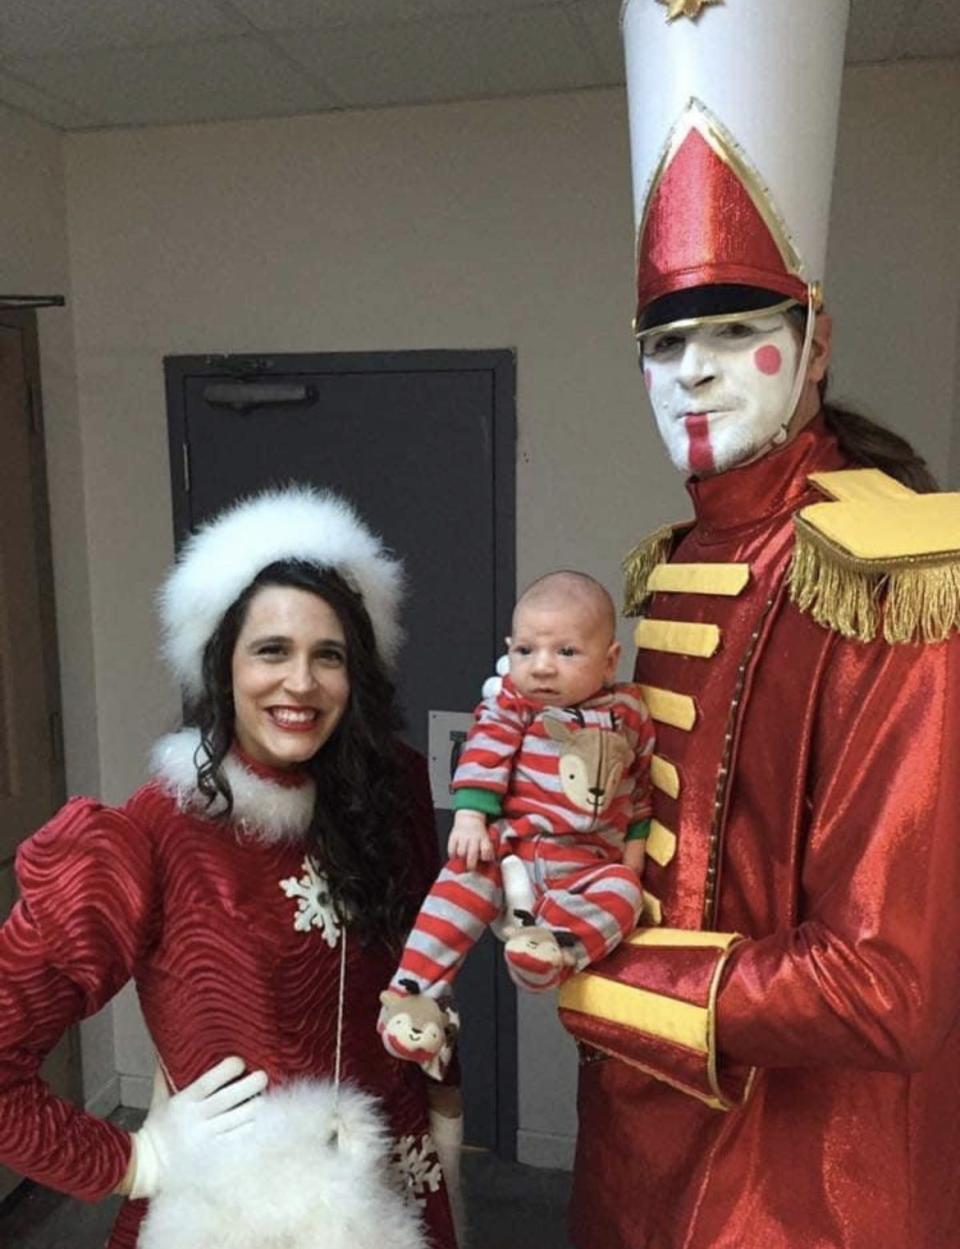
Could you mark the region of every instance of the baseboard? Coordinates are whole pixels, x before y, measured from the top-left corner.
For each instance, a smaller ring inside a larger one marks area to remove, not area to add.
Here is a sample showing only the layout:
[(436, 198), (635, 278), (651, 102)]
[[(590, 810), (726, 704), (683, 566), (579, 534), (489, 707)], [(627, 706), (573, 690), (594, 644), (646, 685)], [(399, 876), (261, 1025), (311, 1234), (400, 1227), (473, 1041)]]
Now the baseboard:
[(529, 1131), (521, 1129), (517, 1134), (517, 1160), (522, 1163), (541, 1168), (572, 1170), (574, 1158), (576, 1141), (574, 1137)]
[(85, 1099), (85, 1109), (91, 1114), (99, 1118), (107, 1118), (121, 1103), (121, 1083), (119, 1075), (114, 1075), (96, 1092)]
[(127, 1107), (144, 1110), (149, 1108), (153, 1090), (153, 1076), (120, 1075), (119, 1079), (120, 1083), (120, 1105)]

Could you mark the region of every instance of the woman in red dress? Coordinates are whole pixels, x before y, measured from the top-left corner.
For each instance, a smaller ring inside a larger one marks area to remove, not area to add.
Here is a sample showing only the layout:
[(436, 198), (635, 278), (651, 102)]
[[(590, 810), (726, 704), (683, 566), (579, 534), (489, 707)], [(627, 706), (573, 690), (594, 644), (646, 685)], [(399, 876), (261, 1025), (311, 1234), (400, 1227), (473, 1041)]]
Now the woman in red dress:
[[(280, 1209), (312, 1205), (302, 1171), (271, 1170), (258, 1145), (257, 1122), (271, 1098), (250, 1095), (296, 1083), (308, 1098), (336, 1075), (377, 1098), (386, 1124), (386, 1151), (434, 1249), (454, 1249), (452, 1223), (438, 1145), (457, 1135), (456, 1090), (437, 1088), (430, 1100), (421, 1070), (386, 1056), (375, 1033), (379, 993), (437, 865), (433, 816), (423, 761), (399, 741), (394, 689), (385, 666), (397, 646), (401, 570), (342, 500), (297, 488), (256, 498), (229, 510), (190, 539), (161, 596), (166, 650), (187, 704), (186, 727), (156, 744), (150, 781), (118, 809), (74, 798), (17, 854), (20, 901), (0, 931), (0, 1162), (25, 1175), (84, 1200), (129, 1193), (108, 1247), (134, 1249), (149, 1197), (177, 1200), (170, 1186), (178, 1155), (211, 1159), (240, 1126), (249, 1181)], [(158, 1096), (143, 1129), (134, 1136), (55, 1097), (39, 1076), (41, 1063), (68, 1026), (100, 1009), (133, 978), (158, 1056)], [(291, 1113), (287, 1143), (275, 1106), (269, 1128), (274, 1152), (304, 1162), (305, 1143)]]

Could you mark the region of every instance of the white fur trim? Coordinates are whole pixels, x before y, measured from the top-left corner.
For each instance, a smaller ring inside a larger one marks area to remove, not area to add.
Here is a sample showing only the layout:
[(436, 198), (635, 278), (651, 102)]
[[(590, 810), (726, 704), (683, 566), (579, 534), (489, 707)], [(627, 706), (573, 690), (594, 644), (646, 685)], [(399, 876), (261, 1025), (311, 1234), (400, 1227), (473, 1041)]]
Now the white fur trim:
[(230, 606), (265, 567), (281, 559), (297, 559), (336, 569), (362, 596), (383, 658), (392, 663), (403, 637), (397, 617), (404, 584), (401, 563), (388, 555), (380, 539), (365, 526), (351, 506), (339, 496), (302, 485), (283, 490), (266, 492), (232, 505), (189, 538), (159, 593), (164, 655), (185, 692), (192, 697), (202, 692), (202, 657), (204, 648)]
[(352, 1086), (342, 1084), (336, 1113), (334, 1085), (325, 1081), (299, 1081), (263, 1095), (254, 1123), (171, 1160), (169, 1174), (162, 1192), (152, 1201), (138, 1238), (139, 1249), (182, 1249), (186, 1246), (214, 1246), (218, 1249), (414, 1249), (428, 1249), (428, 1242), (417, 1208), (390, 1184), (389, 1160), (392, 1143), (375, 1099)]
[[(314, 808), (315, 785), (309, 778), (297, 787), (278, 785), (251, 772), (233, 755), (227, 755), (221, 766), (230, 785), (233, 797), (232, 823), (246, 834), (269, 843), (300, 840), (309, 828)], [(221, 801), (207, 808), (205, 796), (198, 789), (195, 755), (201, 743), (197, 729), (187, 728), (159, 739), (151, 751), (150, 772), (176, 801), (178, 809), (216, 816), (224, 808)]]

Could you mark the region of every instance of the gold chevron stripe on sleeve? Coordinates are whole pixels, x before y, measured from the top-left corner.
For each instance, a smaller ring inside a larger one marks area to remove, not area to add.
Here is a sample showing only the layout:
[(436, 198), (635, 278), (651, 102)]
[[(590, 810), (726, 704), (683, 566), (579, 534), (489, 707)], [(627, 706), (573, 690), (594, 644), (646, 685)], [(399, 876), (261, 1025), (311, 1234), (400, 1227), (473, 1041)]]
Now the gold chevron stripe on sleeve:
[(675, 765), (662, 757), (655, 754), (651, 756), (651, 781), (652, 785), (675, 800), (679, 797), (680, 789), (680, 778), (678, 769)]
[(717, 625), (654, 619), (642, 619), (636, 627), (634, 637), (637, 646), (642, 649), (664, 652), (698, 658), (711, 658), (720, 647), (720, 631)]
[(662, 905), (659, 898), (644, 888), (642, 907), (640, 918), (642, 923), (652, 926), (660, 926), (663, 920)]
[(675, 855), (677, 846), (677, 839), (676, 834), (654, 818), (651, 822), (650, 831), (645, 844), (646, 854), (661, 867), (665, 867), (671, 862)]
[(750, 570), (748, 564), (672, 564), (664, 563), (656, 566), (647, 579), (647, 589), (653, 591), (734, 597), (741, 594), (749, 582)]
[(632, 1029), (641, 1021), (643, 1032), (703, 1054), (709, 1053), (709, 1011), (705, 1008), (586, 972), (572, 978), (562, 987), (559, 1004), (563, 1009), (575, 1011)]
[(715, 948), (724, 950), (740, 939), (740, 934), (667, 928), (638, 929), (625, 939), (625, 943), (636, 946), (699, 948)]
[(642, 694), (652, 717), (655, 721), (689, 732), (696, 724), (697, 716), (696, 706), (692, 697), (648, 685), (641, 685)]

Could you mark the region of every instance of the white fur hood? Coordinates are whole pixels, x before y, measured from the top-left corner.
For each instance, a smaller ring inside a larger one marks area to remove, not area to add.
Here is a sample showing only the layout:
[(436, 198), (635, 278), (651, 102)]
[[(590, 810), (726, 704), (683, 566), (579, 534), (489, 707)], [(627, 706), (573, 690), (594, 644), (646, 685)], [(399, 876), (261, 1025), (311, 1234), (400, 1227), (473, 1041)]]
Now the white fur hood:
[[(233, 794), (232, 822), (241, 832), (270, 843), (298, 841), (306, 834), (313, 814), (315, 791), (314, 782), (306, 776), (299, 785), (276, 783), (251, 771), (234, 754), (228, 754), (221, 766)], [(199, 791), (195, 758), (200, 745), (200, 735), (197, 729), (185, 729), (159, 739), (151, 751), (150, 773), (174, 799), (180, 810), (215, 815), (224, 809), (221, 801), (208, 808), (206, 797)]]

